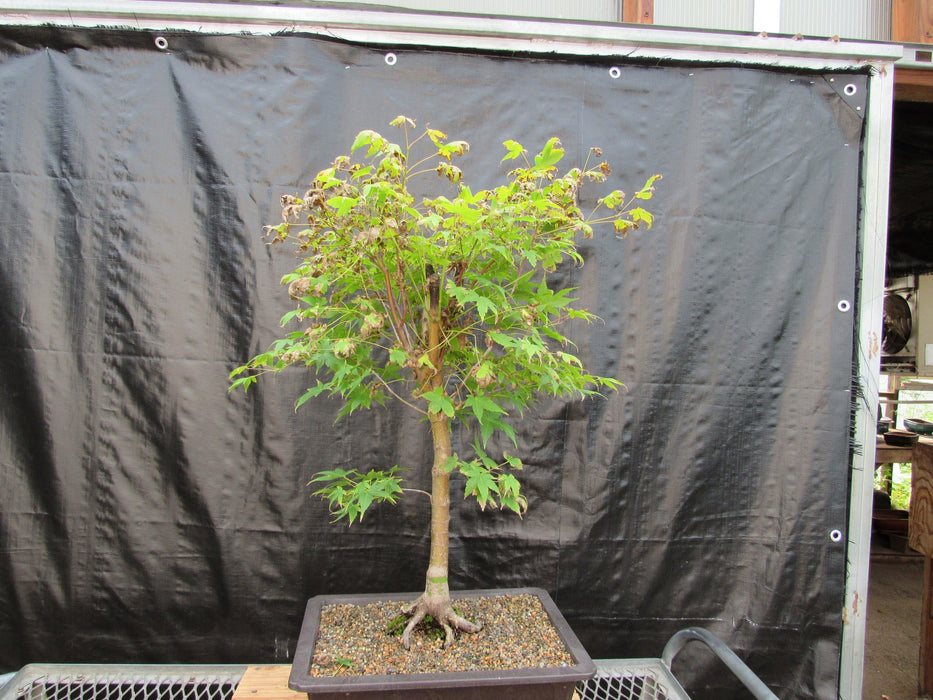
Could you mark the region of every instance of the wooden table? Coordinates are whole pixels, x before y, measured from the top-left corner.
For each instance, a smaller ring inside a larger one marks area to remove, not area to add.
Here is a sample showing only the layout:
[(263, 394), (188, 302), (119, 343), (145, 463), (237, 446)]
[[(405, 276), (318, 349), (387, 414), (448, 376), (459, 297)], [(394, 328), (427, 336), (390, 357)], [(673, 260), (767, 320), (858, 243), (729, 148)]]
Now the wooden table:
[(923, 581), (918, 684), (920, 693), (933, 693), (933, 438), (922, 438), (913, 448), (891, 447), (879, 438), (876, 447), (875, 465), (894, 462), (911, 464), (911, 495), (909, 521), (909, 546), (924, 555), (925, 560)]
[(876, 467), (883, 464), (898, 463), (911, 463), (913, 459), (913, 455), (914, 447), (899, 447), (886, 444), (881, 436), (878, 436), (876, 444), (875, 463)]

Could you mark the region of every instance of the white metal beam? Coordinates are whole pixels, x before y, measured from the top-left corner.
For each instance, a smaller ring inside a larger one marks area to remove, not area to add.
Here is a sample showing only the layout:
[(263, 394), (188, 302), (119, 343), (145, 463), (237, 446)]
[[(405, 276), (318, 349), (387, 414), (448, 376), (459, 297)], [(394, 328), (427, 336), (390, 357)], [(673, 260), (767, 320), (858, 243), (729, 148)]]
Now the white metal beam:
[(710, 62), (734, 62), (738, 60), (748, 64), (787, 65), (816, 70), (849, 67), (855, 62), (896, 60), (903, 54), (899, 46), (871, 42), (814, 40), (707, 32), (647, 26), (431, 13), (377, 9), (301, 7), (150, 0), (22, 0), (18, 2), (0, 1), (0, 24), (124, 27), (158, 31), (183, 30), (205, 33), (238, 33), (269, 34), (285, 32), (310, 33), (351, 41), (398, 46), (408, 45), (595, 56), (629, 56), (637, 58), (672, 58)]
[(889, 180), (894, 86), (894, 72), (890, 64), (874, 71), (869, 83), (868, 114), (864, 141), (860, 231), (861, 271), (857, 325), (858, 377), (861, 396), (857, 398), (855, 442), (863, 448), (853, 459), (850, 488), (850, 509), (847, 554), (846, 595), (843, 616), (844, 625), (840, 673), (840, 700), (857, 700), (862, 697), (864, 663), (875, 449), (879, 396), (880, 362), (887, 233)]

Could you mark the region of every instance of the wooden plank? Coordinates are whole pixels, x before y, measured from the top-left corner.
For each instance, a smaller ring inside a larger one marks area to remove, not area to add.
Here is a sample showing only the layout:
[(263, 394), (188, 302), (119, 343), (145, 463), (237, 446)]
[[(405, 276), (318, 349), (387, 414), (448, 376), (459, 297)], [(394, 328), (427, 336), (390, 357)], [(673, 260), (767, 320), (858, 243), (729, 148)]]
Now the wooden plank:
[(903, 43), (933, 43), (933, 0), (893, 0), (892, 9), (892, 41)]
[(895, 100), (927, 102), (933, 102), (933, 69), (909, 68), (895, 67)]
[(895, 86), (900, 85), (910, 85), (918, 87), (933, 87), (933, 69), (895, 67)]
[(291, 669), (291, 665), (270, 665), (266, 666), (249, 666), (246, 670), (235, 691), (232, 700), (307, 700), (307, 694), (294, 691), (288, 688), (288, 679)]
[(933, 557), (933, 446), (924, 441), (915, 446), (913, 459), (911, 463), (911, 485), (909, 541), (910, 547), (922, 553), (928, 558)]
[(654, 0), (623, 0), (622, 17), (622, 21), (626, 23), (647, 24), (653, 24), (653, 6)]

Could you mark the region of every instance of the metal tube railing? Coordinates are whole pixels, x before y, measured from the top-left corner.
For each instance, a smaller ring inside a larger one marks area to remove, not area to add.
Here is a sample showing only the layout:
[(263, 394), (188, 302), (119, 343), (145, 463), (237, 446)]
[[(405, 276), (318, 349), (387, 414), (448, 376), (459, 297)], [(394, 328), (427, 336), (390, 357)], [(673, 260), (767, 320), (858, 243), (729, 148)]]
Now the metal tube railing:
[(706, 645), (733, 673), (754, 696), (758, 700), (777, 700), (777, 697), (743, 661), (721, 640), (706, 629), (694, 627), (681, 630), (673, 635), (664, 647), (662, 654), (662, 661), (670, 669), (674, 658), (684, 647), (689, 641), (699, 641)]

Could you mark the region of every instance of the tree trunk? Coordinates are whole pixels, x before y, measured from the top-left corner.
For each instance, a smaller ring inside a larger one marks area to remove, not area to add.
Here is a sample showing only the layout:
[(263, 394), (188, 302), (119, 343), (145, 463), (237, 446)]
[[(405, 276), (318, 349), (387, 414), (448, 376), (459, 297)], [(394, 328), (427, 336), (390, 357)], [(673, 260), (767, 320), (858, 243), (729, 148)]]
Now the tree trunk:
[[(452, 453), (451, 442), (450, 418), (444, 413), (429, 412), (433, 449), (431, 505), (431, 546), (424, 593), (405, 611), (412, 616), (402, 635), (402, 642), (406, 649), (410, 647), (410, 633), (429, 614), (445, 631), (445, 648), (453, 641), (455, 628), (467, 632), (478, 632), (482, 624), (475, 624), (462, 618), (453, 610), (450, 600), (448, 576), (450, 500), (450, 475), (443, 466)], [(424, 369), (418, 379), (422, 391), (426, 392), (444, 386), (443, 360), (444, 355), (440, 299), (440, 277), (428, 271), (428, 355), (432, 368)]]
[(469, 633), (478, 632), (482, 627), (481, 623), (471, 622), (461, 617), (454, 611), (450, 599), (448, 580), (450, 490), (450, 476), (444, 469), (444, 463), (451, 454), (450, 419), (444, 414), (430, 413), (430, 419), (434, 449), (434, 459), (432, 469), (431, 519), (431, 543), (429, 563), (426, 575), (425, 592), (405, 611), (412, 616), (402, 635), (402, 642), (406, 649), (410, 648), (410, 636), (413, 629), (429, 614), (445, 631), (445, 648), (454, 641), (454, 628)]
[(448, 575), (450, 498), (450, 476), (442, 466), (451, 454), (450, 420), (444, 414), (431, 414), (430, 419), (434, 450), (434, 458), (432, 468), (431, 525), (431, 540), (430, 555), (426, 578), (425, 597), (429, 599), (449, 599)]

